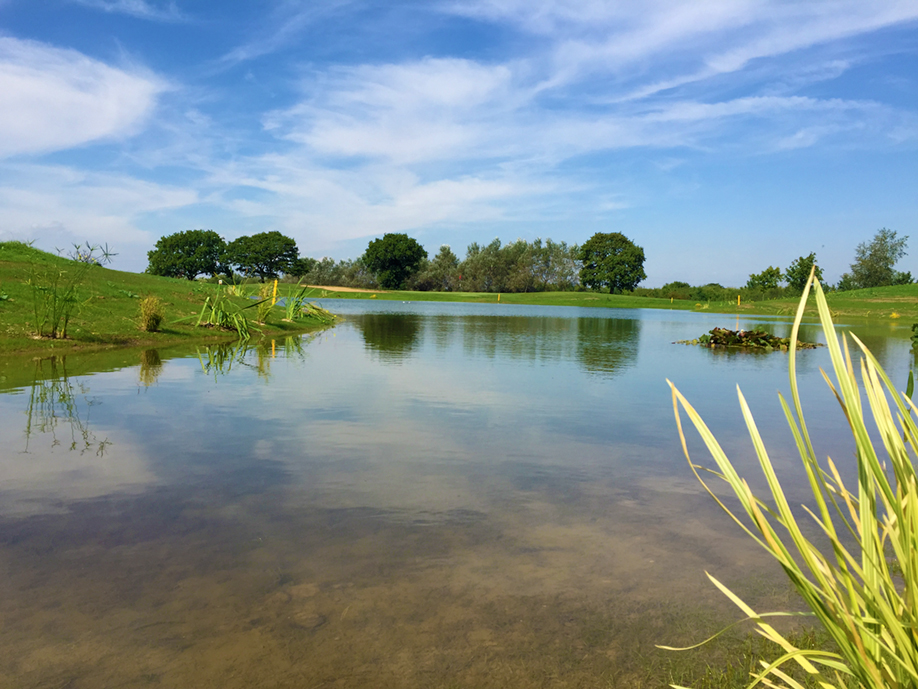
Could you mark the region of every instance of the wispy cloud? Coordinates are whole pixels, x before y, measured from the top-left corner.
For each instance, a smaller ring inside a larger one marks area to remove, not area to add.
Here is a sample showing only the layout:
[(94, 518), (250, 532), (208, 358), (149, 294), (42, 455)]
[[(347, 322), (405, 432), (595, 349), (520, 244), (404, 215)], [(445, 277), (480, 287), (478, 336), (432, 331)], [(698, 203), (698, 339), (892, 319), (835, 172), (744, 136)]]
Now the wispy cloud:
[(346, 7), (354, 4), (355, 0), (318, 0), (307, 2), (299, 0), (282, 0), (270, 11), (266, 13), (262, 25), (256, 29), (254, 38), (235, 48), (218, 59), (217, 65), (223, 67), (232, 66), (273, 53), (289, 45), (302, 35), (304, 31)]
[(3, 106), (0, 110), (0, 157), (67, 149), (90, 142), (127, 136), (137, 131), (155, 107), (158, 95), (166, 89), (164, 82), (152, 75), (115, 68), (71, 50), (65, 50), (30, 41), (0, 37), (0, 91), (3, 95)]
[(155, 3), (148, 0), (69, 0), (74, 3), (105, 12), (123, 14), (143, 19), (159, 21), (181, 21), (186, 18), (179, 10), (175, 2), (161, 3)]

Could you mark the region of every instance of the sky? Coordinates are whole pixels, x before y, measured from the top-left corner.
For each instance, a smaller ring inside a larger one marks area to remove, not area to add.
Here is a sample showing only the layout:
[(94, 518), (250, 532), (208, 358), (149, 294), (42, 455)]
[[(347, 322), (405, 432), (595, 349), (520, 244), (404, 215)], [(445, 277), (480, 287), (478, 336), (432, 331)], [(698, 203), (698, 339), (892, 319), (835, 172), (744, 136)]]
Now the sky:
[(159, 237), (188, 229), (213, 229), (226, 239), (275, 229), (295, 239), (303, 256), (357, 259), (371, 240), (391, 231), (412, 235), (433, 255), (445, 243), (462, 258), (469, 243), (544, 238), (581, 244), (597, 232), (621, 232), (645, 249), (646, 287), (673, 281), (743, 285), (750, 274), (814, 252), (831, 283), (850, 267), (857, 246), (885, 227), (912, 238), (898, 269), (918, 272), (918, 1), (914, 0), (643, 0), (639, 2), (583, 0), (0, 0), (0, 241), (23, 240), (50, 251), (88, 242), (116, 252), (111, 268), (140, 272)]

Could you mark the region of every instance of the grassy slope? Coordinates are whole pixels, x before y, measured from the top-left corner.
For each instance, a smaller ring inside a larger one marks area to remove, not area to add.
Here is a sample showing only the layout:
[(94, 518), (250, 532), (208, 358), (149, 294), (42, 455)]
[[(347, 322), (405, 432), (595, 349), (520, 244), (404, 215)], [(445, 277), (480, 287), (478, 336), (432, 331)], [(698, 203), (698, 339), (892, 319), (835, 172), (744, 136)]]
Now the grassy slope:
[[(62, 353), (68, 351), (123, 346), (163, 347), (188, 342), (236, 340), (236, 333), (193, 327), (207, 296), (224, 289), (216, 285), (117, 271), (99, 266), (91, 267), (77, 292), (79, 304), (72, 315), (66, 340), (34, 339), (34, 319), (32, 307), (32, 291), (28, 282), (33, 271), (40, 276), (50, 271), (74, 271), (78, 266), (72, 261), (37, 250), (18, 242), (0, 243), (0, 354), (25, 353)], [(147, 333), (138, 329), (140, 297), (148, 295), (160, 297), (165, 305), (165, 319), (161, 332)], [(276, 306), (262, 330), (264, 335), (280, 335), (322, 327), (318, 321), (301, 320), (294, 323), (282, 322), (283, 312)], [(293, 290), (291, 285), (281, 285), (279, 297)], [(247, 298), (236, 298), (239, 305), (251, 304)]]
[[(541, 293), (511, 294), (500, 294), (500, 303), (593, 307), (630, 308), (661, 308), (696, 311), (707, 310), (714, 312), (771, 315), (794, 315), (799, 301), (795, 298), (738, 304), (734, 301), (700, 303), (688, 301), (621, 295), (611, 295), (592, 292), (545, 292)], [(898, 317), (918, 322), (918, 284), (904, 286), (886, 287), (827, 294), (830, 307), (837, 315), (885, 319)], [(333, 298), (368, 299), (411, 301), (450, 301), (484, 303), (496, 303), (499, 295), (491, 293), (450, 293), (401, 291), (369, 293), (341, 293), (329, 291), (324, 295)], [(816, 315), (815, 302), (808, 309), (808, 313)]]

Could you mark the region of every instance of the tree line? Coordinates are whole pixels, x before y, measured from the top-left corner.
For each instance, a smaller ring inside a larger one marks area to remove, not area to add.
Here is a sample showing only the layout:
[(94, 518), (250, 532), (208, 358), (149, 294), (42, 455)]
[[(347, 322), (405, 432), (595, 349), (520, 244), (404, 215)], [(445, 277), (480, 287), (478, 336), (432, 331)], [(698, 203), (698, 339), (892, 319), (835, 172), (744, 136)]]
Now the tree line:
[[(898, 237), (897, 232), (881, 227), (870, 241), (858, 244), (855, 251), (855, 259), (851, 264), (848, 272), (843, 273), (838, 283), (824, 286), (837, 291), (909, 284), (915, 281), (910, 272), (896, 270), (895, 266), (906, 254), (908, 236)], [(750, 274), (745, 287), (750, 290), (756, 290), (767, 293), (783, 290), (798, 294), (803, 290), (812, 268), (815, 266), (815, 277), (823, 283), (823, 271), (816, 263), (815, 252), (797, 259), (784, 271), (777, 267), (770, 266), (759, 273)]]
[[(646, 278), (644, 249), (620, 233), (596, 233), (582, 245), (538, 239), (530, 241), (520, 239), (503, 245), (499, 238), (486, 245), (470, 244), (462, 260), (445, 244), (432, 259), (416, 240), (403, 233), (390, 233), (371, 241), (360, 258), (338, 261), (301, 256), (294, 240), (275, 230), (241, 237), (228, 243), (213, 230), (190, 230), (162, 237), (148, 254), (148, 273), (192, 280), (203, 274), (230, 280), (253, 278), (263, 281), (283, 276), (309, 284), (377, 289), (400, 289), (426, 291), (510, 292), (562, 291), (588, 289), (666, 298), (717, 301), (733, 298), (738, 290), (715, 283), (694, 287), (678, 280), (655, 289), (637, 287)], [(906, 254), (908, 236), (898, 237), (896, 232), (882, 227), (870, 241), (857, 245), (854, 262), (836, 285), (823, 284), (832, 291), (914, 283), (911, 273), (895, 270), (896, 263)], [(771, 266), (750, 275), (745, 286), (739, 290), (747, 299), (779, 298), (801, 293), (812, 269), (820, 281), (824, 279), (814, 251), (793, 261), (786, 269)]]
[(162, 237), (148, 254), (148, 273), (192, 280), (203, 274), (233, 280), (237, 277), (264, 280), (284, 276), (319, 285), (430, 291), (505, 292), (561, 291), (589, 288), (616, 292), (631, 291), (645, 278), (643, 249), (620, 233), (598, 233), (581, 246), (539, 239), (530, 242), (520, 239), (504, 245), (498, 238), (486, 245), (469, 244), (463, 261), (445, 244), (432, 259), (415, 239), (400, 233), (390, 233), (370, 242), (364, 254), (356, 260), (317, 259), (300, 256), (294, 240), (275, 231), (241, 237), (228, 244), (213, 230), (190, 230)]

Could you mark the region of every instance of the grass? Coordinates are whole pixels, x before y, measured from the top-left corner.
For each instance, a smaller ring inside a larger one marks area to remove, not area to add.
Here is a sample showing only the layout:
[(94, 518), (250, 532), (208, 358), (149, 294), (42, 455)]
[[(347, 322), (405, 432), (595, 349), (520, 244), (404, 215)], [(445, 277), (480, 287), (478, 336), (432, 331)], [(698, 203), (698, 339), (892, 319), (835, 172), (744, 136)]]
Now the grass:
[[(614, 295), (592, 292), (497, 293), (389, 291), (361, 292), (337, 292), (332, 289), (317, 294), (330, 298), (449, 302), (496, 303), (512, 304), (618, 308), (647, 308), (757, 315), (794, 315), (799, 303), (797, 299), (783, 299), (754, 302), (744, 302), (738, 306), (735, 300), (723, 302), (699, 302), (627, 295)], [(831, 293), (826, 295), (828, 306), (834, 316), (859, 317), (881, 319), (899, 318), (918, 321), (918, 284)], [(817, 318), (818, 314), (814, 304), (808, 304), (804, 312), (806, 316)]]
[[(714, 577), (708, 577), (756, 626), (756, 631), (780, 653), (774, 661), (759, 661), (748, 686), (790, 687), (806, 686), (792, 676), (792, 669), (822, 687), (904, 688), (918, 686), (918, 474), (914, 469), (918, 432), (910, 391), (899, 393), (868, 349), (854, 335), (850, 336), (862, 354), (856, 367), (846, 338), (837, 339), (827, 300), (817, 282), (815, 300), (830, 353), (835, 382), (824, 374), (856, 443), (857, 486), (847, 486), (832, 459), (820, 463), (807, 431), (795, 377), (796, 348), (789, 349), (790, 402), (780, 399), (812, 490), (812, 503), (802, 508), (828, 544), (822, 549), (809, 540), (786, 497), (742, 393), (738, 399), (770, 493), (766, 500), (754, 495), (691, 404), (672, 386), (674, 409), (684, 452), (697, 478), (713, 498), (751, 538), (758, 542), (781, 566), (818, 624), (830, 636), (835, 649), (804, 647), (776, 629), (770, 619), (791, 613), (758, 613)], [(683, 433), (680, 408), (688, 415), (717, 465), (709, 470), (692, 462)], [(726, 482), (743, 509), (737, 513), (730, 509), (701, 476), (704, 471)], [(807, 302), (808, 284), (800, 303), (791, 336), (795, 341)]]
[[(221, 298), (227, 311), (236, 312), (251, 304), (251, 299), (246, 294), (229, 295), (221, 285), (112, 270), (103, 266), (82, 263), (41, 251), (21, 242), (0, 242), (0, 356), (17, 353), (50, 354), (124, 346), (163, 347), (187, 342), (224, 341), (237, 339), (236, 330), (194, 327), (206, 301)], [(266, 321), (256, 335), (274, 336), (311, 330), (328, 325), (328, 314), (311, 312), (296, 320), (284, 321), (285, 309), (275, 305), (265, 315)], [(163, 316), (156, 331), (143, 330), (143, 325), (152, 326), (149, 312), (145, 322), (142, 305), (146, 299), (159, 300)], [(281, 284), (277, 298), (297, 293), (295, 286)], [(51, 321), (56, 321), (55, 338), (49, 337)], [(39, 326), (43, 326), (45, 337), (36, 337)], [(70, 309), (61, 315), (61, 305)], [(66, 321), (66, 338), (61, 335)]]

